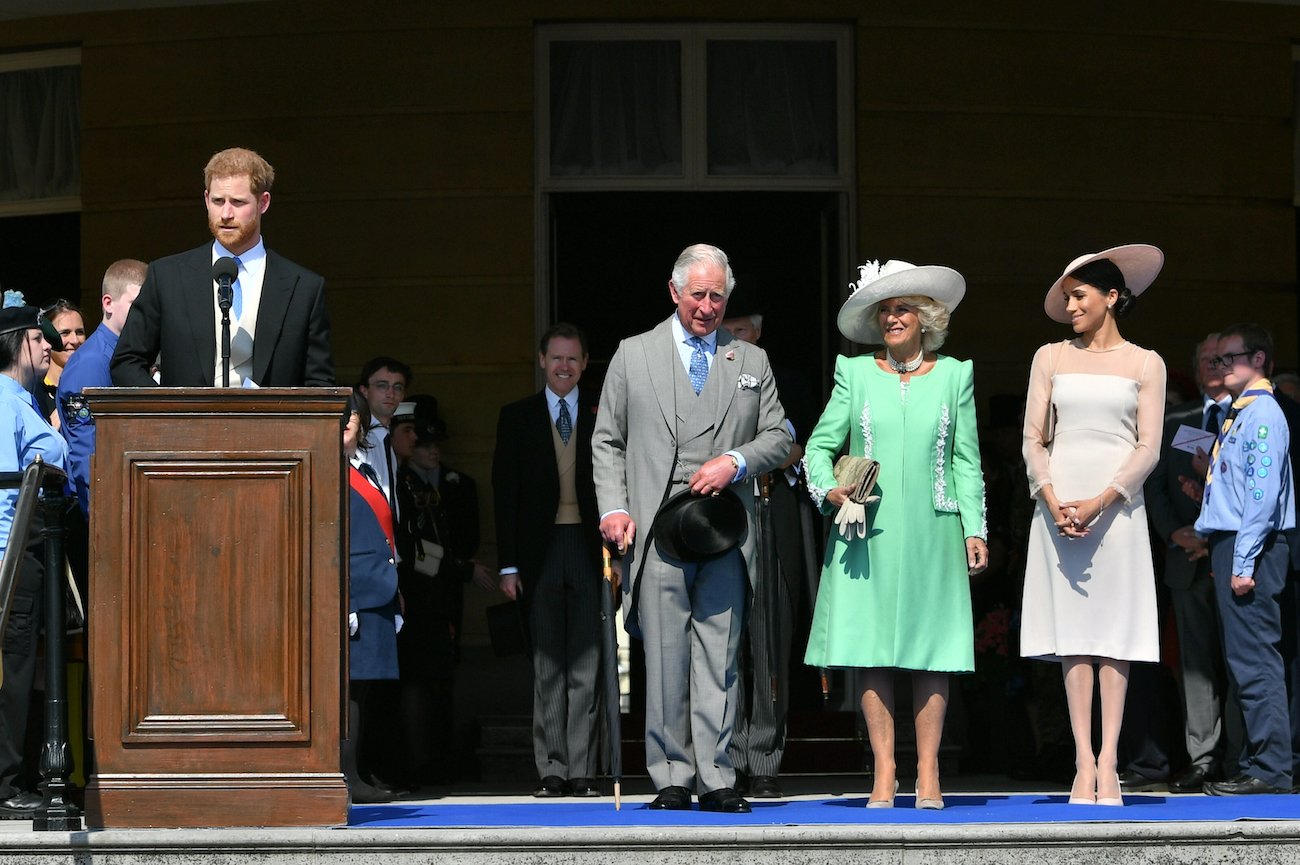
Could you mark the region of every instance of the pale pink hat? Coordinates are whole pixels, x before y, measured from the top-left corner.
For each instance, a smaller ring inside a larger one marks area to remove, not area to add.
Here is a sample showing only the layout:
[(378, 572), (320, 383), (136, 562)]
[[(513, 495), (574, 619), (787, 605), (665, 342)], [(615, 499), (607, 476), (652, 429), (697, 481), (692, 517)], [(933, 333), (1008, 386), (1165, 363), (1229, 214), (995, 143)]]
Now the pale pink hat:
[(1061, 287), (1065, 278), (1084, 265), (1104, 259), (1110, 260), (1122, 273), (1126, 286), (1134, 296), (1139, 295), (1149, 287), (1161, 270), (1164, 260), (1164, 254), (1159, 248), (1148, 244), (1128, 244), (1115, 247), (1099, 252), (1082, 255), (1073, 260), (1049, 289), (1045, 298), (1044, 305), (1047, 316), (1057, 322), (1068, 324), (1070, 320)]

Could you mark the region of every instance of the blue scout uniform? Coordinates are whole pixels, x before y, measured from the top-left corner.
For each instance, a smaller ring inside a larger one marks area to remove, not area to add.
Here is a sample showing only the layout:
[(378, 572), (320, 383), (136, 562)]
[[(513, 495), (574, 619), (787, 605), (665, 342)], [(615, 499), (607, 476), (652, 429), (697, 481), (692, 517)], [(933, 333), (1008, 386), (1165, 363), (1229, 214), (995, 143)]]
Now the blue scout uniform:
[[(65, 468), (68, 451), (66, 443), (34, 407), (32, 395), (18, 382), (7, 375), (0, 375), (0, 471), (7, 472), (23, 471), (39, 455), (47, 463), (61, 469)], [(0, 555), (6, 548), (16, 508), (18, 493), (16, 489), (0, 490)]]
[(89, 501), (90, 461), (95, 449), (96, 428), (93, 412), (82, 392), (87, 387), (112, 387), (109, 365), (118, 341), (118, 335), (102, 324), (91, 335), (70, 357), (61, 376), (56, 395), (56, 406), (61, 424), (60, 429), (69, 446), (68, 472), (70, 488), (77, 498), (83, 514), (89, 516)]
[[(1238, 688), (1238, 695), (1245, 722), (1247, 744), (1241, 760), (1241, 772), (1278, 788), (1292, 787), (1292, 743), (1283, 659), (1280, 650), (1283, 629), (1280, 602), (1289, 571), (1289, 549), (1286, 531), (1295, 527), (1295, 491), (1289, 457), (1289, 428), (1268, 381), (1262, 379), (1233, 402), (1233, 411), (1218, 437), (1196, 532), (1209, 536), (1214, 589), (1221, 618), (1226, 660)], [(1238, 598), (1230, 587), (1232, 575), (1253, 577), (1256, 587)]]

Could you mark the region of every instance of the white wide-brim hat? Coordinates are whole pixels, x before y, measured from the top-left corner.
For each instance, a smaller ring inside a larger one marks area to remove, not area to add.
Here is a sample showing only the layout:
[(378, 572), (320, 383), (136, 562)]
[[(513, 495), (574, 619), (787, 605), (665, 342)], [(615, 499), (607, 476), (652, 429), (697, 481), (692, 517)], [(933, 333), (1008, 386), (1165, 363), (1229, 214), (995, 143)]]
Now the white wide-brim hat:
[(1164, 254), (1159, 248), (1149, 244), (1128, 244), (1115, 247), (1099, 252), (1082, 255), (1072, 261), (1049, 289), (1044, 302), (1044, 307), (1048, 317), (1055, 321), (1068, 324), (1071, 320), (1067, 310), (1066, 300), (1061, 288), (1063, 281), (1075, 271), (1086, 264), (1105, 259), (1110, 260), (1121, 272), (1126, 286), (1134, 296), (1139, 295), (1151, 285), (1163, 266)]
[(965, 280), (958, 272), (949, 267), (938, 265), (919, 266), (900, 260), (889, 260), (883, 266), (874, 260), (860, 266), (860, 280), (850, 284), (851, 294), (841, 308), (837, 317), (838, 328), (845, 337), (860, 344), (881, 344), (883, 339), (876, 316), (865, 316), (867, 308), (876, 303), (890, 298), (910, 296), (922, 296), (930, 298), (952, 313), (965, 295)]

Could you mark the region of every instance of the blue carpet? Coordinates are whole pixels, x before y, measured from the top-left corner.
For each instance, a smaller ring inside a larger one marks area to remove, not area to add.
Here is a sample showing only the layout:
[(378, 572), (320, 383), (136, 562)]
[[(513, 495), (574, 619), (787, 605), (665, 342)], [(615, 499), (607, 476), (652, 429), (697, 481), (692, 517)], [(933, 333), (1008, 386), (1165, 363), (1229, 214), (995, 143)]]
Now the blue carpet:
[(352, 807), (348, 823), (354, 827), (498, 828), (515, 827), (612, 827), (883, 824), (935, 824), (1093, 822), (1143, 822), (1176, 821), (1215, 822), (1242, 820), (1300, 820), (1300, 797), (1289, 795), (1258, 795), (1235, 797), (1134, 795), (1125, 797), (1125, 808), (1067, 804), (1064, 795), (956, 795), (944, 797), (947, 805), (944, 811), (915, 811), (914, 797), (899, 795), (894, 809), (866, 809), (865, 796), (793, 801), (754, 801), (752, 814), (729, 815), (701, 812), (696, 805), (690, 812), (650, 811), (645, 804), (624, 804), (622, 811), (614, 810), (612, 798), (557, 803), (373, 805)]

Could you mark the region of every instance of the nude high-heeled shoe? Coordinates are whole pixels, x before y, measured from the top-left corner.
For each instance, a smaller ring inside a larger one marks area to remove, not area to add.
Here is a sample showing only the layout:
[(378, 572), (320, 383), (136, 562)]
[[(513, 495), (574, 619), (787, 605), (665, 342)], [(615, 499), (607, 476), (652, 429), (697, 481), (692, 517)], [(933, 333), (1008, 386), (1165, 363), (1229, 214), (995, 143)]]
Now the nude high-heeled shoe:
[[(1091, 796), (1074, 796), (1074, 786), (1072, 783), (1071, 794), (1068, 800), (1068, 804), (1077, 805), (1093, 805), (1097, 804), (1095, 788), (1095, 781), (1094, 786)], [(1076, 769), (1076, 785), (1078, 773)]]
[[(1096, 804), (1100, 806), (1123, 806), (1124, 803), (1122, 795), (1115, 797), (1103, 797), (1099, 795), (1096, 800)], [(1120, 782), (1118, 777), (1118, 773), (1114, 773), (1115, 787), (1117, 791), (1121, 790)], [(1100, 782), (1097, 787), (1100, 791)]]
[(894, 786), (894, 795), (891, 795), (889, 799), (881, 800), (869, 800), (866, 806), (868, 808), (894, 808), (894, 799), (899, 787), (897, 779)]

